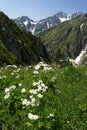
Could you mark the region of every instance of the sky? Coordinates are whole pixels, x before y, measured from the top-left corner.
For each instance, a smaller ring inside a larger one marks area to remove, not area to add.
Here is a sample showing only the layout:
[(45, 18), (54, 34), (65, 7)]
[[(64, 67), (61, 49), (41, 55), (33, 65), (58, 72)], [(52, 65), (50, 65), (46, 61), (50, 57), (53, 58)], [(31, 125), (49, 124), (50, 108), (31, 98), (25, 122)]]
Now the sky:
[(60, 12), (60, 11), (70, 14), (70, 15), (76, 12), (82, 12), (87, 13), (87, 0), (0, 0), (0, 11), (2, 11), (9, 17), (13, 19), (19, 17), (24, 16), (28, 16), (29, 18), (34, 20), (37, 21), (50, 16), (54, 15), (56, 13)]

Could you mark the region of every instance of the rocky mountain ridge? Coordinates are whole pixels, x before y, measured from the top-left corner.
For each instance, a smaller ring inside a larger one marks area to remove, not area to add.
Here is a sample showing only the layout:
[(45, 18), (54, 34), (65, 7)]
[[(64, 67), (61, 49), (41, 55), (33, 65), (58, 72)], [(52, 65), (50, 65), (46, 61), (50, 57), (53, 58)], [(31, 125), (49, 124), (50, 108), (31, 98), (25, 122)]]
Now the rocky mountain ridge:
[(82, 14), (84, 14), (79, 12), (74, 14), (70, 16), (69, 14), (63, 12), (59, 12), (55, 14), (54, 15), (41, 20), (36, 22), (37, 21), (35, 21), (31, 19), (26, 16), (19, 17), (13, 20), (17, 23), (16, 24), (23, 27), (27, 30), (31, 32), (33, 33), (31, 34), (37, 34), (46, 30), (59, 24), (63, 22), (74, 18)]

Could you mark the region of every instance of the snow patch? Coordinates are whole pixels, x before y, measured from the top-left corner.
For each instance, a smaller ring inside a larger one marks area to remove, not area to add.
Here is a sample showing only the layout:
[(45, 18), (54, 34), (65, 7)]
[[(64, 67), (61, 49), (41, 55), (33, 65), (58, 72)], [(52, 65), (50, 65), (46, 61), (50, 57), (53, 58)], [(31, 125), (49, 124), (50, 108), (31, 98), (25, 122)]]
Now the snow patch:
[(87, 51), (82, 50), (84, 51), (80, 51), (82, 52), (78, 55), (80, 56), (77, 56), (75, 60), (75, 64), (81, 64), (83, 59), (83, 57), (86, 52)]
[(47, 28), (50, 28), (50, 26), (48, 22), (47, 23)]
[(84, 49), (80, 51), (82, 52), (77, 56), (75, 60), (73, 59), (69, 59), (70, 63), (71, 61), (74, 66), (77, 65), (82, 65), (85, 57), (87, 56), (87, 44)]
[(84, 24), (83, 22), (80, 26), (80, 28), (81, 30)]
[(26, 27), (28, 23), (28, 20), (27, 20), (23, 22)]
[(31, 24), (36, 25), (37, 23), (38, 22), (30, 21)]
[(34, 34), (36, 27), (36, 26), (32, 29), (31, 33), (32, 31), (32, 34)]
[(69, 17), (65, 18), (63, 18), (59, 17), (60, 21), (63, 22), (69, 20), (71, 19)]

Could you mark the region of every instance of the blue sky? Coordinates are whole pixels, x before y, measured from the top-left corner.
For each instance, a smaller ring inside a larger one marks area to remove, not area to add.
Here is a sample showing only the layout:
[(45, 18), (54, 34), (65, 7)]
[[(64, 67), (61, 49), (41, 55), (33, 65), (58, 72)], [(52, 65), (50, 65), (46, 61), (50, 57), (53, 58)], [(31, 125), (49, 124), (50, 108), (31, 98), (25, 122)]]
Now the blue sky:
[(43, 18), (45, 18), (54, 14), (58, 12), (62, 11), (66, 13), (72, 14), (72, 13), (80, 11), (81, 12), (85, 12), (86, 14), (87, 10), (87, 0), (0, 0), (0, 11), (6, 12), (4, 13), (7, 14), (10, 18), (14, 18), (25, 15), (34, 20), (39, 20)]

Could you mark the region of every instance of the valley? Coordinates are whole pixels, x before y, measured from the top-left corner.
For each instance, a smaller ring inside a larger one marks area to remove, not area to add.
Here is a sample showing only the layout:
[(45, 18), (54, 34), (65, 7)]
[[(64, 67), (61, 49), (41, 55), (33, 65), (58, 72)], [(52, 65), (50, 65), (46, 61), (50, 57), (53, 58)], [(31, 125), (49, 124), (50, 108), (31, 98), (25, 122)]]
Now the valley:
[(15, 19), (15, 22), (2, 12), (0, 12), (0, 130), (87, 130), (87, 65), (87, 14), (80, 13), (76, 13), (72, 15), (72, 17), (64, 13), (57, 13), (57, 14), (42, 20), (36, 22), (24, 16), (20, 18)]

